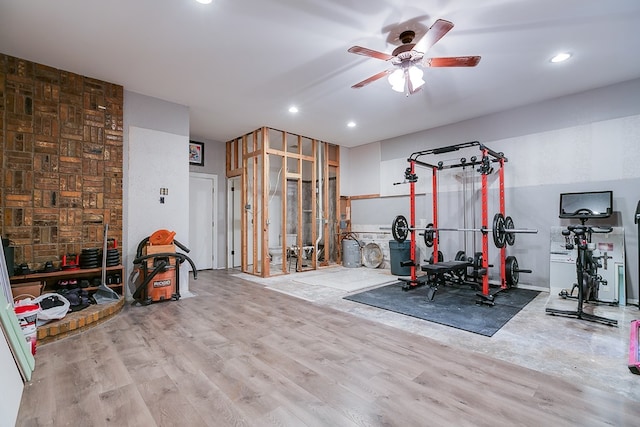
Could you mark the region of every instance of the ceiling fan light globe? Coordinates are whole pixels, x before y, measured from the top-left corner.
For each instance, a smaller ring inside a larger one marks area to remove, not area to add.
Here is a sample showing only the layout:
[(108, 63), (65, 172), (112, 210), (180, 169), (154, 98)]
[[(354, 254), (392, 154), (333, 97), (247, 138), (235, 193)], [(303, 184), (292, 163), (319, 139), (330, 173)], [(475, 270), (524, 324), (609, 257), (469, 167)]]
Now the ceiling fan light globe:
[(423, 70), (415, 66), (413, 66), (408, 69), (409, 74), (409, 78), (411, 81), (413, 89), (415, 90), (422, 86), (425, 82), (422, 78), (424, 74)]
[(399, 92), (404, 92), (405, 82), (403, 70), (397, 69), (388, 76), (388, 80), (391, 85), (393, 90)]

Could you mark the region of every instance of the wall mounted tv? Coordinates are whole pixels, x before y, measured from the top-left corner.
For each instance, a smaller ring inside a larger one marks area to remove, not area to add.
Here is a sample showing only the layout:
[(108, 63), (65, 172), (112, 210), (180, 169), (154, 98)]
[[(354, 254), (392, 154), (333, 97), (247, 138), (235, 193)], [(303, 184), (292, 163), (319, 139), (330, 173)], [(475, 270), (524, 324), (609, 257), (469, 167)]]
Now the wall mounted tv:
[(612, 191), (600, 191), (596, 192), (566, 193), (560, 194), (560, 207), (559, 218), (607, 218), (611, 216), (613, 211), (612, 207), (613, 199)]

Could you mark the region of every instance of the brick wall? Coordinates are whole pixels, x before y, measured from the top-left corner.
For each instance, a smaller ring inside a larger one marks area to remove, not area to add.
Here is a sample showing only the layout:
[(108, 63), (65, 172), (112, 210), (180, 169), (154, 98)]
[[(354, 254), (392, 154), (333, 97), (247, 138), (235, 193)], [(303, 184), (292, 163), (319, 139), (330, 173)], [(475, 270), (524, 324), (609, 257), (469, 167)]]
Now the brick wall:
[(15, 264), (27, 262), (32, 270), (37, 270), (47, 261), (53, 261), (57, 266), (64, 254), (80, 253), (83, 248), (102, 247), (103, 224), (109, 223), (109, 236), (121, 242), (122, 234), (123, 113), (123, 87), (6, 55), (0, 54), (0, 126), (2, 175), (0, 179), (1, 204), (0, 235), (11, 240), (15, 250)]

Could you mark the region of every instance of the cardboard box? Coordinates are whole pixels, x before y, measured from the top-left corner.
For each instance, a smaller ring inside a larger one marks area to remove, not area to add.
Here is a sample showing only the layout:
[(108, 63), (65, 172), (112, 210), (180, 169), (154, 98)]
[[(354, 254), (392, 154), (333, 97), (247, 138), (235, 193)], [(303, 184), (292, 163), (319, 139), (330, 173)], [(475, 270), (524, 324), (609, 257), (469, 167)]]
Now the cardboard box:
[(12, 295), (15, 300), (21, 300), (21, 299), (37, 297), (41, 295), (42, 286), (42, 282), (27, 282), (23, 283), (11, 285)]
[[(144, 249), (145, 255), (151, 255), (161, 253), (176, 253), (175, 244), (169, 245), (147, 245)], [(147, 268), (151, 270), (154, 268), (153, 263), (155, 258), (148, 258), (147, 261)], [(176, 261), (176, 257), (168, 257), (169, 266), (175, 267)]]

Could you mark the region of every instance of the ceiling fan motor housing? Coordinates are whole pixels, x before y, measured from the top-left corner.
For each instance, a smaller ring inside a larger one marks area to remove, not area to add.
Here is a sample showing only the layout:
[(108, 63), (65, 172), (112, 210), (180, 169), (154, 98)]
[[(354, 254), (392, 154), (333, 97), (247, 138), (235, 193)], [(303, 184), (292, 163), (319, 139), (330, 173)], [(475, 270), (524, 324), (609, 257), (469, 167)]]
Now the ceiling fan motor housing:
[(414, 40), (415, 36), (415, 32), (411, 30), (407, 30), (402, 32), (399, 36), (399, 40), (404, 44), (408, 44), (412, 42)]

